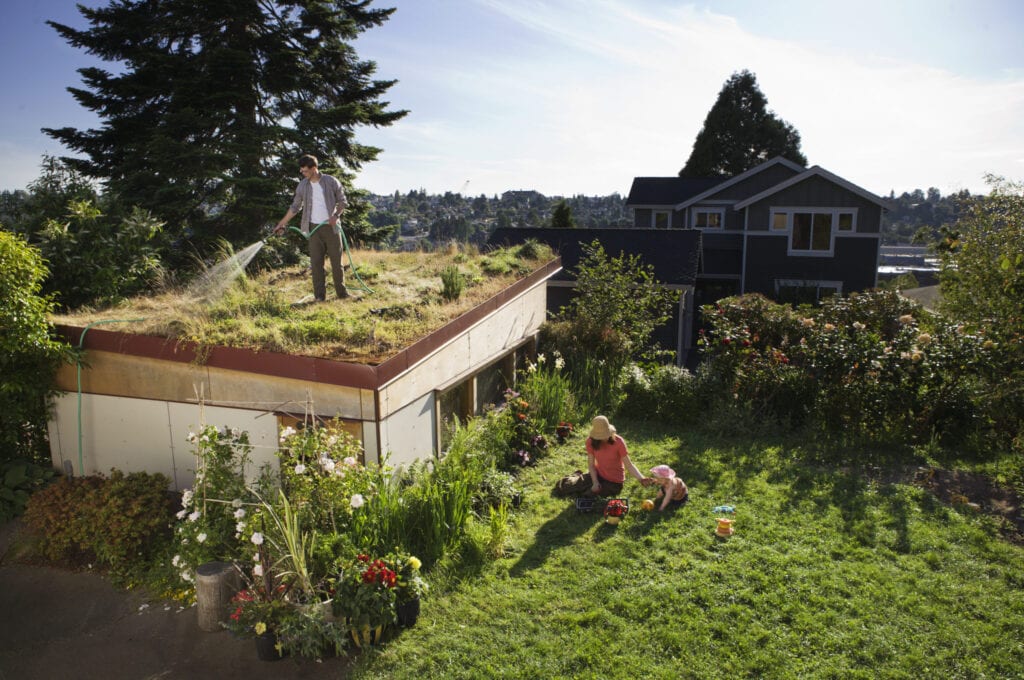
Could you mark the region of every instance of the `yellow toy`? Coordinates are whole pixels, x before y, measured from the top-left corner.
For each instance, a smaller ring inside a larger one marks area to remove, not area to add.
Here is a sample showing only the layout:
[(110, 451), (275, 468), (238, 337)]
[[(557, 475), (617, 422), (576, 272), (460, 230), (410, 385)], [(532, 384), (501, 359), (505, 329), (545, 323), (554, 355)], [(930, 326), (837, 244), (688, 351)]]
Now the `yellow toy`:
[(731, 536), (734, 532), (734, 530), (732, 526), (733, 520), (725, 518), (718, 518), (717, 520), (716, 535), (723, 537)]
[(642, 500), (641, 506), (643, 510), (648, 511), (653, 510), (655, 506), (653, 500), (649, 499)]

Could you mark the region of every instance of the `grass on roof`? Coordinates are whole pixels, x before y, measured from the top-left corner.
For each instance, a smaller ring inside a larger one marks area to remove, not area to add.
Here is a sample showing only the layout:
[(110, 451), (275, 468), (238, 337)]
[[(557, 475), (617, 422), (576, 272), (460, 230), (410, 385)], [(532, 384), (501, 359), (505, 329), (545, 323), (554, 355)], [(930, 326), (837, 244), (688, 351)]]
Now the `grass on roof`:
[[(204, 276), (205, 284), (131, 299), (112, 307), (80, 310), (53, 316), (54, 323), (83, 327), (91, 323), (113, 319), (120, 321), (105, 330), (160, 336), (198, 344), (200, 348), (226, 346), (374, 364), (380, 362), (480, 304), (555, 258), (549, 247), (530, 243), (483, 253), (455, 246), (429, 253), (355, 250), (350, 254), (357, 276), (373, 293), (363, 289), (344, 257), (346, 281), (351, 296), (343, 301), (335, 299), (328, 265), (326, 303), (312, 303), (312, 282), (307, 265), (254, 273), (239, 273), (237, 268), (219, 266)], [(462, 294), (452, 302), (443, 298), (441, 272), (454, 265), (464, 277)]]

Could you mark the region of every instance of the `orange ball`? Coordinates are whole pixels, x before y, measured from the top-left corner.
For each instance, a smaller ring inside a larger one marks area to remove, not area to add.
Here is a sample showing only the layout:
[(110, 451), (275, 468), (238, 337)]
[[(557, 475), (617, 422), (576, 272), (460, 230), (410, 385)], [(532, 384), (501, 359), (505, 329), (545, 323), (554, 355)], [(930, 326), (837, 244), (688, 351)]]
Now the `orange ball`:
[(650, 499), (646, 499), (642, 502), (641, 506), (643, 510), (649, 511), (654, 509), (654, 502)]

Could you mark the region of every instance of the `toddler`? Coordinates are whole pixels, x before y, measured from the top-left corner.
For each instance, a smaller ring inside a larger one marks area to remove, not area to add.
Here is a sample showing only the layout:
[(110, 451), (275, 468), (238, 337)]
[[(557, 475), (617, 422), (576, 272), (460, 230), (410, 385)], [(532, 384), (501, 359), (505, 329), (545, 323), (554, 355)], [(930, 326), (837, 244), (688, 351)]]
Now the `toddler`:
[(675, 471), (667, 465), (658, 465), (651, 469), (653, 476), (652, 481), (660, 487), (655, 501), (661, 500), (658, 510), (663, 511), (670, 506), (679, 507), (685, 504), (688, 499), (688, 489), (685, 483), (677, 477)]

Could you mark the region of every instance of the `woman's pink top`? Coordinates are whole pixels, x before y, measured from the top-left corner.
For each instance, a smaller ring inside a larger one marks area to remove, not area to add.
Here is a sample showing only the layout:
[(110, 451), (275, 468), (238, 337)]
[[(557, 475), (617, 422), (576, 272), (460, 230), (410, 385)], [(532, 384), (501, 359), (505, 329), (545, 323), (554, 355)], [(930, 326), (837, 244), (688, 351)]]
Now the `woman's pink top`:
[(625, 479), (625, 470), (623, 459), (629, 454), (624, 440), (619, 435), (614, 435), (614, 440), (611, 444), (606, 440), (601, 442), (599, 448), (594, 449), (592, 441), (588, 436), (585, 444), (588, 454), (594, 457), (599, 475), (607, 481), (617, 483), (623, 483)]

